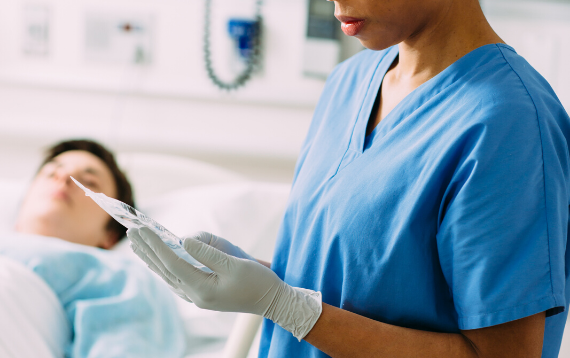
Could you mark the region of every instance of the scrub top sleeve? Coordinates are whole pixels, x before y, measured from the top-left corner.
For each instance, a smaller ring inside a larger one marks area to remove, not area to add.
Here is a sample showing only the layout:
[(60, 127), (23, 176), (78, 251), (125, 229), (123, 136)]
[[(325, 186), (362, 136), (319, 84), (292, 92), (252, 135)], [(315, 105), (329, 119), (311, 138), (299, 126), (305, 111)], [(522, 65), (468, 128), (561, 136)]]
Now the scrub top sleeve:
[[(479, 120), (450, 146), (455, 163), (440, 208), (437, 238), (438, 252), (443, 273), (450, 289), (458, 317), (458, 329), (467, 330), (497, 325), (546, 311), (547, 316), (563, 312), (565, 306), (564, 289), (564, 251), (556, 248), (564, 247), (567, 239), (568, 212), (567, 191), (559, 174), (559, 167), (567, 161), (567, 151), (557, 150), (552, 142), (545, 141), (541, 134), (557, 121), (541, 118), (531, 101), (523, 105), (519, 103), (506, 103), (500, 108), (482, 109)], [(565, 200), (549, 200), (553, 195)]]

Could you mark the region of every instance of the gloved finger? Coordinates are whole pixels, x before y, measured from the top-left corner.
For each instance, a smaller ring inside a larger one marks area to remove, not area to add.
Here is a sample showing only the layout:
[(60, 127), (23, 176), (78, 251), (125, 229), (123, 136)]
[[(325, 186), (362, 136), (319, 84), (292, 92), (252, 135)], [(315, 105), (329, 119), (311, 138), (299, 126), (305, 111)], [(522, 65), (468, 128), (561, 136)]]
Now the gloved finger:
[(183, 291), (172, 288), (174, 287), (169, 287), (172, 292), (182, 299), (190, 303), (194, 303), (193, 302)]
[(159, 271), (162, 274), (159, 276), (165, 276), (170, 282), (174, 283), (178, 283), (178, 278), (169, 271), (168, 271), (164, 265), (149, 246), (144, 241), (141, 237), (137, 229), (130, 229), (128, 230), (137, 230), (137, 232), (128, 233), (131, 242), (134, 253), (146, 263), (150, 267), (154, 267), (154, 271), (158, 274)]
[[(184, 278), (186, 283), (192, 283), (188, 281), (202, 282), (208, 278), (210, 274), (201, 270), (179, 257), (155, 234), (151, 230), (143, 227), (139, 232), (141, 237), (151, 251), (155, 254), (157, 259), (166, 269), (169, 272), (177, 278), (176, 282), (178, 282), (180, 278)], [(203, 245), (208, 246), (200, 242)], [(146, 249), (142, 247), (144, 251)]]
[(168, 284), (170, 290), (178, 296), (187, 301), (193, 303), (186, 295), (182, 289), (175, 283), (160, 271), (154, 264), (142, 251), (135, 243), (131, 243), (131, 247), (133, 251), (138, 256), (147, 263), (149, 269), (159, 276), (164, 281)]
[(126, 233), (126, 235), (132, 243), (133, 242), (140, 240), (139, 228), (129, 228)]
[(149, 268), (165, 281), (168, 285), (170, 290), (171, 291), (178, 296), (186, 301), (192, 303), (192, 300), (190, 300), (183, 290), (174, 283), (172, 282), (160, 272), (153, 268), (149, 266)]
[[(142, 251), (142, 254), (152, 261), (154, 264), (156, 266), (163, 272), (167, 271), (164, 265), (152, 250), (142, 238), (140, 229), (135, 228), (127, 230), (127, 235), (132, 243), (136, 244), (138, 248)], [(147, 260), (143, 258), (139, 255), (140, 258), (148, 264)]]
[[(131, 230), (128, 234), (131, 240), (130, 245), (131, 250), (143, 261), (149, 266), (150, 266), (154, 267), (158, 269), (156, 265), (147, 255), (141, 248), (142, 245), (147, 245), (139, 238), (137, 233), (133, 233)], [(129, 229), (132, 230), (137, 230), (135, 229)]]
[(169, 279), (161, 272), (157, 269), (156, 268), (149, 265), (148, 268), (156, 274), (164, 281), (168, 284), (170, 288), (177, 290), (178, 289), (174, 283)]
[(224, 239), (210, 233), (206, 232), (197, 232), (192, 236), (187, 238), (192, 238), (198, 240), (227, 254), (241, 259), (245, 259), (257, 262), (257, 260), (248, 254), (241, 248)]
[(215, 246), (216, 240), (217, 237), (210, 233), (202, 231), (194, 233), (192, 236), (186, 237), (188, 238), (192, 238), (200, 241), (210, 246)]
[(187, 296), (185, 292), (179, 287), (177, 285), (173, 285), (169, 284), (169, 289), (178, 296), (189, 302), (192, 302)]
[(154, 269), (158, 269), (154, 263), (142, 250), (135, 242), (131, 242), (130, 245), (131, 250), (143, 261), (150, 267)]
[(144, 241), (138, 233), (131, 233), (131, 247), (136, 254), (148, 265), (154, 266), (158, 268), (163, 272), (167, 270), (164, 266)]
[(224, 273), (229, 273), (231, 260), (236, 260), (236, 258), (223, 252), (196, 239), (191, 238), (187, 238), (183, 244), (184, 249), (194, 258), (215, 272)]
[(164, 280), (168, 285), (173, 287), (178, 288), (175, 282), (177, 282), (174, 277), (170, 277), (158, 268), (140, 248), (136, 244), (131, 242), (131, 248), (136, 255), (142, 260), (146, 263), (148, 268)]

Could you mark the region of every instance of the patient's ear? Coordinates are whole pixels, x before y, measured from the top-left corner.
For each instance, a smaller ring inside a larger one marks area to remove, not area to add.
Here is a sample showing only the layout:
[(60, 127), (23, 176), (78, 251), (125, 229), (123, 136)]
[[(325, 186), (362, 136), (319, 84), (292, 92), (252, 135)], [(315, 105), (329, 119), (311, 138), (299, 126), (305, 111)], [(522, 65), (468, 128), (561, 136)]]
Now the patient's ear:
[(110, 249), (117, 243), (119, 239), (119, 235), (117, 232), (110, 230), (105, 230), (105, 235), (102, 241), (100, 242), (99, 246), (100, 248), (109, 250)]

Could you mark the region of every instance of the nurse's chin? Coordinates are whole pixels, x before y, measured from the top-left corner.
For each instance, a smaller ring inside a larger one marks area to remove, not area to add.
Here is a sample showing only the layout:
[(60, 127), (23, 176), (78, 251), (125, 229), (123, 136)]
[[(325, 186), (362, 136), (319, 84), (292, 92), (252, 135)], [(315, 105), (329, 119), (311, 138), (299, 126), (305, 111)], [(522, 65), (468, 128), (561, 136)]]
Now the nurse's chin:
[(393, 46), (398, 44), (399, 42), (381, 40), (377, 37), (366, 36), (366, 35), (360, 33), (353, 37), (358, 39), (365, 48), (375, 51), (380, 51), (385, 50)]

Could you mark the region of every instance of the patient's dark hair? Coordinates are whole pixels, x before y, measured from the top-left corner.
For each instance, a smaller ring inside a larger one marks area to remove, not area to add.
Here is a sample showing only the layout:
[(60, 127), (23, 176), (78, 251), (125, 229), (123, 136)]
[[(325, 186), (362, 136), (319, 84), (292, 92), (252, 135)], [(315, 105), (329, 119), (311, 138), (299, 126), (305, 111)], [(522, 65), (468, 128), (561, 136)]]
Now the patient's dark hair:
[[(80, 139), (78, 140), (69, 140), (61, 142), (46, 150), (46, 155), (41, 166), (42, 167), (59, 155), (68, 151), (79, 150), (89, 152), (102, 160), (110, 170), (114, 179), (117, 190), (117, 195), (116, 199), (121, 201), (131, 206), (135, 206), (131, 185), (126, 176), (119, 168), (112, 152), (111, 152), (102, 145), (92, 140)], [(106, 229), (117, 234), (118, 240), (122, 239), (125, 235), (127, 229), (115, 220), (111, 218)]]

